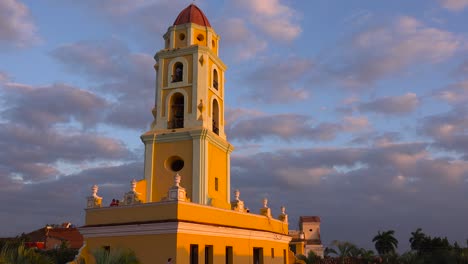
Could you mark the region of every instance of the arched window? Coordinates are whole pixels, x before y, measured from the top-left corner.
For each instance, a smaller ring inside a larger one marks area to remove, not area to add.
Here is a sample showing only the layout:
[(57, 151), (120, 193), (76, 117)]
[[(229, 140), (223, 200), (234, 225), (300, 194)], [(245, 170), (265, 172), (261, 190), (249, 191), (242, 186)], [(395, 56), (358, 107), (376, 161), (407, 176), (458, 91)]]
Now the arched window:
[(181, 82), (183, 79), (183, 64), (180, 62), (176, 62), (173, 67), (172, 82)]
[(218, 135), (219, 135), (219, 106), (217, 100), (213, 100), (212, 113), (212, 131)]
[(218, 73), (216, 69), (214, 69), (213, 72), (213, 86), (217, 91), (218, 89)]
[(180, 93), (176, 93), (171, 97), (170, 104), (170, 114), (169, 116), (170, 118), (168, 122), (168, 128), (170, 129), (183, 128), (184, 126), (184, 96)]

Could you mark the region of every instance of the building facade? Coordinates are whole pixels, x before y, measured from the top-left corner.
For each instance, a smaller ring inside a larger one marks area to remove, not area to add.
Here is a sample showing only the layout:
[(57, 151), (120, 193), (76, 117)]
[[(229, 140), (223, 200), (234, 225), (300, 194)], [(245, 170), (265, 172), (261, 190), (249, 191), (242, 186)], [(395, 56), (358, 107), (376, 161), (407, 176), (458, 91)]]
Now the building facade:
[(152, 112), (154, 117), (150, 130), (141, 136), (145, 149), (144, 178), (138, 181), (132, 181), (130, 190), (124, 196), (123, 200), (118, 206), (102, 207), (102, 198), (97, 195), (98, 187), (94, 185), (92, 194), (88, 199), (85, 224), (80, 230), (85, 240), (85, 245), (81, 252), (87, 263), (93, 263), (92, 252), (100, 248), (111, 250), (120, 248), (133, 250), (142, 263), (166, 263), (170, 257), (173, 263), (197, 264), (202, 263), (267, 263), (280, 264), (293, 263), (294, 256), (290, 253), (287, 216), (283, 207), (278, 217), (273, 217), (266, 198), (258, 215), (247, 211), (237, 189), (231, 199), (230, 174), (230, 155), (234, 148), (226, 139), (224, 128), (225, 65), (218, 56), (219, 37), (211, 26), (207, 18), (197, 6), (191, 4), (182, 11), (164, 35), (164, 49), (155, 54), (156, 86), (155, 106)]
[(320, 225), (321, 221), (320, 217), (316, 216), (301, 216), (299, 219), (299, 230), (290, 230), (288, 234), (292, 237), (292, 241), (290, 243), (292, 251), (297, 255), (301, 254), (302, 255), (307, 256), (311, 250), (314, 254), (323, 258), (324, 256), (324, 248), (321, 241), (320, 230)]

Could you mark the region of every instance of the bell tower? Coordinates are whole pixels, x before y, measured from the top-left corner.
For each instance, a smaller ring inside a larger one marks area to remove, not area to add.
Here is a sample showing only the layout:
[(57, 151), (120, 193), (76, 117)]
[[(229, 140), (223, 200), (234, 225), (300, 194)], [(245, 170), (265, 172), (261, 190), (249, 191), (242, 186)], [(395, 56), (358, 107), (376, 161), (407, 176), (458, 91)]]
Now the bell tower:
[(181, 185), (187, 189), (187, 198), (193, 202), (223, 208), (230, 208), (230, 154), (234, 147), (227, 141), (224, 129), (224, 74), (226, 67), (218, 56), (219, 37), (213, 29), (203, 12), (196, 5), (191, 4), (180, 13), (173, 24), (164, 35), (164, 48), (155, 54), (156, 85), (155, 104), (153, 111), (154, 120), (149, 131), (140, 136), (145, 145), (146, 202), (158, 202), (165, 199), (168, 189), (172, 186), (174, 176), (177, 172), (181, 177)]

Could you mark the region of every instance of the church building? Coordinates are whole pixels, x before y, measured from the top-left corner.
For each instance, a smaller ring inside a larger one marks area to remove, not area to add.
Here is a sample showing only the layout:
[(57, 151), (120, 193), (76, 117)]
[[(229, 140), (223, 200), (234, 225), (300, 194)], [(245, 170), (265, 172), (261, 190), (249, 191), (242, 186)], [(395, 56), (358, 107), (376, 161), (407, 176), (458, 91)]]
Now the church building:
[(119, 204), (115, 203), (111, 206), (102, 206), (102, 197), (98, 197), (98, 186), (93, 186), (92, 193), (87, 199), (85, 225), (79, 229), (84, 237), (85, 244), (80, 253), (88, 263), (95, 263), (91, 253), (98, 249), (131, 249), (143, 264), (166, 263), (172, 258), (172, 263), (183, 264), (243, 263), (261, 264), (265, 263), (278, 264), (294, 263), (294, 254), (289, 250), (288, 219), (284, 207), (278, 208), (274, 216), (266, 198), (259, 212), (249, 212), (241, 199), (239, 190), (231, 190), (230, 155), (234, 148), (227, 140), (225, 132), (225, 65), (218, 55), (220, 39), (204, 14), (196, 5), (191, 4), (180, 13), (164, 35), (164, 48), (154, 55), (156, 75), (155, 106), (152, 111), (154, 118), (150, 129), (140, 137), (145, 146), (144, 165), (144, 179), (130, 182), (130, 188)]

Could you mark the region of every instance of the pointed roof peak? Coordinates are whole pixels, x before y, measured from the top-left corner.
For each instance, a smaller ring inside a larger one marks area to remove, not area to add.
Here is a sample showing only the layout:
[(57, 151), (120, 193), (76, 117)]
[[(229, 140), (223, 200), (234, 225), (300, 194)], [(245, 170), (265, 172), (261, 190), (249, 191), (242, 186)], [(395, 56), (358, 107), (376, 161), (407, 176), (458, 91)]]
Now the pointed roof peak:
[(173, 26), (178, 25), (180, 25), (188, 23), (194, 23), (202, 26), (211, 27), (211, 26), (207, 18), (201, 9), (196, 6), (195, 4), (191, 3), (189, 6), (182, 10), (174, 22)]

